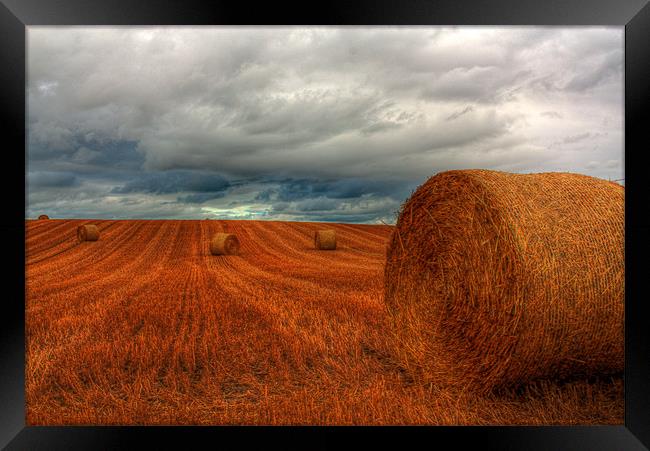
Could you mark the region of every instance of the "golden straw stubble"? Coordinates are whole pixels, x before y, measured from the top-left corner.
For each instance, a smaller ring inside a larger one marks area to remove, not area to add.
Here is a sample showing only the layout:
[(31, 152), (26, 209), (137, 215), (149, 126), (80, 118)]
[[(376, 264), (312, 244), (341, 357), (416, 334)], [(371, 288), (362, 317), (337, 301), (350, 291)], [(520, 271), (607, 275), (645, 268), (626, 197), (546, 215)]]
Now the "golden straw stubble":
[(315, 232), (315, 248), (321, 250), (336, 250), (336, 234), (335, 230), (329, 229), (324, 230), (319, 230)]
[(224, 233), (215, 234), (210, 243), (210, 251), (212, 255), (238, 255), (239, 253), (240, 244), (238, 238), (234, 234)]
[(79, 242), (88, 241), (97, 241), (99, 237), (99, 230), (97, 226), (92, 224), (83, 225), (78, 227), (77, 232), (77, 237)]

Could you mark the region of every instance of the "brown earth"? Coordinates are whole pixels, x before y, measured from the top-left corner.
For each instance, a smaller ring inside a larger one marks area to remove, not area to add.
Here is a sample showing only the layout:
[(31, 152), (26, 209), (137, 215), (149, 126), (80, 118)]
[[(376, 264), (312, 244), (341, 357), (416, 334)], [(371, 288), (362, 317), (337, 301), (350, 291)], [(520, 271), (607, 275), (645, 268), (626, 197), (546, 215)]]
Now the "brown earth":
[[(438, 391), (418, 381), (396, 363), (383, 300), (383, 273), (386, 249), (393, 227), (387, 226), (257, 221), (117, 221), (53, 220), (26, 222), (26, 399), (27, 425), (96, 424), (623, 424), (623, 384), (620, 378), (562, 383), (542, 381), (512, 392), (482, 396)], [(220, 231), (237, 234), (241, 245), (239, 256), (212, 256), (209, 251), (210, 237)], [(314, 230), (333, 227), (337, 234), (337, 251), (314, 250)], [(96, 223), (100, 230), (99, 242), (76, 242), (78, 225)]]

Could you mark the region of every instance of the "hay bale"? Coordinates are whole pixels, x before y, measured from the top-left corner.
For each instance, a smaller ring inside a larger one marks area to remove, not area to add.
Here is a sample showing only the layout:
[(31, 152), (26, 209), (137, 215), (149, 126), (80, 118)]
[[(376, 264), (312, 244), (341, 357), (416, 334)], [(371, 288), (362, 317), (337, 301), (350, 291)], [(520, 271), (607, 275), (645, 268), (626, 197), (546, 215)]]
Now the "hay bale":
[(88, 241), (97, 241), (99, 238), (99, 230), (97, 226), (90, 224), (82, 225), (77, 228), (77, 237), (79, 242)]
[(387, 252), (385, 272), (385, 299), (399, 348), (396, 352), (403, 363), (426, 381), (485, 392), (499, 387), (520, 385), (535, 379), (550, 378), (560, 379), (623, 372), (624, 357), (624, 188), (618, 184), (582, 175), (567, 173), (515, 174), (482, 170), (461, 170), (439, 173), (420, 186), (403, 206)]
[(315, 238), (314, 240), (315, 244), (315, 248), (321, 250), (336, 250), (336, 231), (332, 229), (327, 229), (325, 230), (319, 230), (315, 232)]
[(225, 233), (217, 233), (213, 238), (210, 243), (210, 250), (212, 255), (238, 255), (239, 253), (240, 244), (237, 237), (233, 234)]
[(41, 220), (48, 220), (50, 216), (42, 214), (44, 215), (39, 215), (38, 219)]

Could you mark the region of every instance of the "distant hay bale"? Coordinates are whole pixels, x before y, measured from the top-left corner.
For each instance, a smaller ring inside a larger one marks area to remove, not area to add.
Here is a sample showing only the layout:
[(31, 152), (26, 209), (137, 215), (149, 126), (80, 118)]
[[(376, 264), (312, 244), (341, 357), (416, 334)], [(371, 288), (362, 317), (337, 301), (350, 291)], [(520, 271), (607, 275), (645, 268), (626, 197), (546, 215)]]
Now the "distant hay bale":
[(448, 384), (478, 391), (518, 385), (541, 378), (560, 379), (622, 372), (624, 364), (624, 188), (618, 184), (582, 175), (567, 173), (515, 174), (482, 170), (460, 170), (440, 173), (421, 185), (403, 205), (388, 249), (385, 270), (385, 299), (396, 338), (397, 353), (403, 363), (422, 378), (435, 384)]
[(88, 241), (97, 241), (99, 237), (99, 230), (97, 226), (90, 224), (82, 225), (77, 228), (77, 237), (79, 242)]
[(234, 234), (224, 233), (217, 233), (212, 239), (210, 243), (210, 250), (212, 255), (238, 255), (239, 253), (240, 244), (238, 238)]
[(315, 248), (321, 250), (336, 250), (336, 231), (331, 229), (327, 229), (325, 230), (319, 230), (315, 232)]
[(49, 216), (44, 214), (38, 217), (39, 220), (48, 220), (49, 218)]

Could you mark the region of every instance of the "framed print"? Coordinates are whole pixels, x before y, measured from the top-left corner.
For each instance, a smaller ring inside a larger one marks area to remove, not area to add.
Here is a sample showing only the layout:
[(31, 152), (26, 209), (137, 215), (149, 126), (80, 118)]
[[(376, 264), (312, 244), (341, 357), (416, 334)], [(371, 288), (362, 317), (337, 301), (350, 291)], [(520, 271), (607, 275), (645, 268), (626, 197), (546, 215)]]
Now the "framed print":
[(293, 442), (332, 447), (353, 439), (393, 447), (413, 440), (500, 449), (646, 449), (650, 444), (649, 349), (643, 286), (648, 247), (642, 128), (648, 119), (648, 2), (478, 2), (460, 9), (454, 2), (328, 2), (308, 11), (282, 4), (236, 5), (226, 2), (4, 1), (0, 8), (2, 28), (2, 122), (7, 130), (6, 213), (2, 222), (8, 252), (2, 338), (0, 443), (8, 449), (177, 448), (192, 443), (279, 444)]

